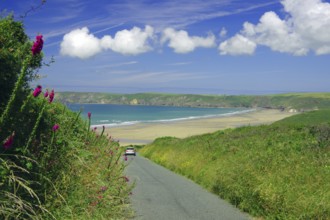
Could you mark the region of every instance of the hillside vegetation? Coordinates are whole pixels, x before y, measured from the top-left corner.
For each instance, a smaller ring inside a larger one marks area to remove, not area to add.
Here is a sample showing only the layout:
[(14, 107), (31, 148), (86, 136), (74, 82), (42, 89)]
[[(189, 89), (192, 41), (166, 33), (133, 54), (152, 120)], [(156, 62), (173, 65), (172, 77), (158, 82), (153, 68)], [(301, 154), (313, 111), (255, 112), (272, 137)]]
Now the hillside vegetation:
[(48, 90), (39, 85), (32, 91), (29, 84), (37, 77), (36, 71), (42, 67), (42, 58), (43, 36), (39, 34), (33, 44), (28, 38), (24, 31), (23, 24), (13, 20), (12, 15), (4, 18), (0, 17), (0, 139), (1, 143), (0, 152), (0, 219), (10, 220), (15, 219), (117, 219), (129, 218), (131, 214), (129, 207), (129, 196), (132, 187), (127, 177), (123, 173), (125, 166), (122, 159), (123, 153), (117, 142), (102, 133), (96, 134), (95, 130), (90, 130), (90, 116), (88, 121), (83, 121), (80, 117), (80, 113), (76, 113), (69, 110), (64, 105), (54, 101), (54, 90)]
[(141, 154), (160, 164), (193, 180), (253, 216), (269, 219), (330, 219), (330, 110), (320, 110), (299, 114), (272, 124), (253, 127), (248, 126), (235, 129), (229, 129), (208, 134), (194, 136), (183, 139), (168, 137), (159, 138), (140, 150)]
[(122, 94), (100, 93), (90, 93), (68, 92), (62, 92), (57, 94), (56, 98), (63, 103), (91, 103), (114, 104), (143, 105), (174, 106), (208, 107), (245, 107), (249, 108), (254, 107), (258, 107), (282, 109), (295, 109), (299, 111), (318, 109), (330, 108), (330, 93), (300, 93), (276, 95), (254, 96), (248, 96), (210, 95), (175, 94), (146, 93), (134, 94)]

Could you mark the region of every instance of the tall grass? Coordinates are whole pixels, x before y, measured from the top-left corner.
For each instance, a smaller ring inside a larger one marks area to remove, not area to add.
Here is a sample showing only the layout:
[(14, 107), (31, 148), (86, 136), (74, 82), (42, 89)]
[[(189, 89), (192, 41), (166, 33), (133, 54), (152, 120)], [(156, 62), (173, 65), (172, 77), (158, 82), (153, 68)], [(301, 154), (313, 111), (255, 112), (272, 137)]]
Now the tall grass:
[[(286, 119), (272, 125), (252, 127), (243, 127), (235, 129), (229, 129), (209, 134), (200, 135), (182, 139), (167, 137), (157, 139), (151, 144), (140, 150), (141, 154), (177, 172), (190, 178), (221, 197), (229, 201), (242, 210), (254, 216), (269, 219), (330, 219), (330, 126), (328, 118), (330, 111), (312, 112)], [(299, 122), (305, 121), (305, 117), (310, 119), (303, 124)]]
[(41, 55), (42, 44), (35, 45), (37, 41), (42, 42), (42, 36), (38, 36), (36, 41), (32, 48), (32, 54), (27, 54), (16, 82), (13, 91), (4, 91), (9, 93), (7, 101), (0, 110), (0, 139), (1, 143), (0, 154), (0, 219), (122, 219), (131, 216), (128, 198), (133, 185), (129, 183), (127, 177), (123, 175), (124, 165), (122, 161), (122, 153), (118, 143), (103, 134), (99, 134), (89, 129), (90, 122), (83, 121), (80, 117), (80, 113), (74, 113), (65, 106), (59, 103), (53, 102), (54, 90), (49, 94), (42, 92), (42, 87), (38, 86), (33, 92), (25, 89), (28, 70), (27, 66)]
[[(58, 103), (51, 103), (42, 113), (28, 114), (32, 109), (27, 108), (12, 126), (16, 132), (13, 144), (9, 150), (2, 149), (0, 156), (0, 208), (0, 216), (4, 219), (94, 219), (128, 218), (131, 214), (128, 200), (132, 185), (127, 183), (123, 173), (124, 165), (121, 160), (122, 154), (119, 144), (112, 139), (91, 131), (87, 132), (87, 123), (81, 120), (78, 113), (73, 113), (64, 106)], [(35, 131), (33, 125), (18, 123), (24, 120), (25, 114), (35, 123), (41, 114), (42, 116)], [(60, 126), (55, 132), (51, 129), (56, 122)], [(42, 98), (35, 100), (38, 107)], [(28, 149), (26, 143), (30, 142)]]

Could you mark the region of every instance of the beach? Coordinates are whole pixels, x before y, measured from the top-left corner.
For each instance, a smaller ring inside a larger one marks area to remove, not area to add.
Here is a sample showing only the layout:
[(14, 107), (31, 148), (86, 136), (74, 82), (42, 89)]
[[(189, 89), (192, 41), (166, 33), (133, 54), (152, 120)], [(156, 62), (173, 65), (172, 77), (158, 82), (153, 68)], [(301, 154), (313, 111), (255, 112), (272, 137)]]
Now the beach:
[(261, 109), (255, 111), (227, 116), (207, 118), (187, 120), (161, 123), (162, 122), (154, 123), (140, 123), (132, 125), (114, 127), (106, 128), (104, 132), (110, 135), (116, 140), (119, 140), (121, 146), (134, 145), (142, 145), (150, 143), (158, 137), (170, 136), (174, 137), (183, 138), (195, 135), (214, 132), (218, 130), (243, 126), (253, 125), (268, 124), (296, 114), (273, 109)]

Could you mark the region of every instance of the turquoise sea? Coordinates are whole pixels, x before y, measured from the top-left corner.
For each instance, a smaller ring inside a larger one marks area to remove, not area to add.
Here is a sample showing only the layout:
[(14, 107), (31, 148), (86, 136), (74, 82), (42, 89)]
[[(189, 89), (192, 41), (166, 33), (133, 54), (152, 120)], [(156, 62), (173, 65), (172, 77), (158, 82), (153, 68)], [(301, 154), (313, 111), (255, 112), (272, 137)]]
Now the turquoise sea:
[(201, 108), (183, 107), (161, 106), (152, 106), (130, 105), (97, 104), (68, 104), (68, 107), (72, 110), (77, 112), (81, 109), (83, 118), (87, 119), (88, 112), (92, 112), (91, 123), (94, 126), (103, 126), (109, 127), (129, 125), (140, 123), (164, 123), (174, 121), (213, 117), (225, 116), (252, 111), (252, 109), (240, 108)]

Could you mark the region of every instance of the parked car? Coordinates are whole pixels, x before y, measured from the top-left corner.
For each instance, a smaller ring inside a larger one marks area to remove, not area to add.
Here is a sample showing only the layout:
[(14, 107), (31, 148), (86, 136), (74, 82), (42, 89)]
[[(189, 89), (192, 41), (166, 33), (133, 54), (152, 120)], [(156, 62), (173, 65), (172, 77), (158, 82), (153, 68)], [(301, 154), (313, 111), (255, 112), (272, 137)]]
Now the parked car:
[(125, 156), (129, 155), (133, 155), (136, 156), (136, 151), (134, 147), (127, 147), (125, 151)]

